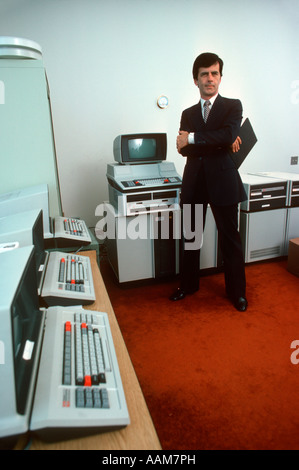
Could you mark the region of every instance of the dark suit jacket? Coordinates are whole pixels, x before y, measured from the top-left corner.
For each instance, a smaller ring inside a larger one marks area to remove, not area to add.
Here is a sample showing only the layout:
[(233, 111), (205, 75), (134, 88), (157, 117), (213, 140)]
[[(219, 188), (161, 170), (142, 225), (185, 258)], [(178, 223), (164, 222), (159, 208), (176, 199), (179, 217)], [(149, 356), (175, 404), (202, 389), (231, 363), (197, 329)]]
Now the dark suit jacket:
[(200, 102), (197, 104), (183, 111), (181, 119), (180, 130), (191, 132), (195, 132), (195, 144), (188, 145), (181, 150), (181, 154), (187, 157), (187, 161), (185, 166), (182, 185), (181, 203), (186, 204), (194, 202), (194, 196), (199, 178), (199, 172), (204, 172), (205, 179), (210, 203), (217, 205), (230, 205), (239, 203), (247, 198), (240, 176), (228, 152), (230, 145), (234, 142), (238, 135), (242, 119), (242, 105), (240, 101), (236, 99), (229, 99), (218, 95), (213, 105), (206, 124), (203, 119)]

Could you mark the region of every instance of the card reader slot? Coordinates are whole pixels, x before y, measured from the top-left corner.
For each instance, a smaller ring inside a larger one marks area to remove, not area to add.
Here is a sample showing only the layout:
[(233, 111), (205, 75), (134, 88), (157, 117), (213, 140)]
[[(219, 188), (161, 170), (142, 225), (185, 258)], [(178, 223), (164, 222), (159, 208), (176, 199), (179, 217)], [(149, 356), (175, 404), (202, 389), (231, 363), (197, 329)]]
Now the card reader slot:
[(159, 199), (176, 198), (177, 196), (177, 192), (175, 191), (161, 191), (153, 193), (153, 198), (154, 200)]
[(147, 201), (152, 199), (152, 194), (150, 193), (141, 193), (143, 194), (138, 193), (140, 194), (128, 195), (127, 196), (127, 202), (134, 202)]
[(274, 185), (253, 186), (250, 191), (250, 199), (258, 199), (276, 197), (282, 196), (286, 195), (286, 183), (284, 184), (280, 184), (276, 186)]
[(152, 206), (148, 207), (145, 206), (141, 207), (129, 208), (127, 215), (129, 216), (136, 215), (140, 215), (150, 213), (156, 213), (160, 212), (169, 211), (169, 205), (165, 204), (165, 205)]
[(250, 201), (249, 207), (249, 211), (252, 212), (264, 210), (269, 209), (274, 209), (281, 208), (285, 207), (286, 203), (286, 202), (285, 198), (273, 198), (271, 199), (262, 200), (254, 201)]

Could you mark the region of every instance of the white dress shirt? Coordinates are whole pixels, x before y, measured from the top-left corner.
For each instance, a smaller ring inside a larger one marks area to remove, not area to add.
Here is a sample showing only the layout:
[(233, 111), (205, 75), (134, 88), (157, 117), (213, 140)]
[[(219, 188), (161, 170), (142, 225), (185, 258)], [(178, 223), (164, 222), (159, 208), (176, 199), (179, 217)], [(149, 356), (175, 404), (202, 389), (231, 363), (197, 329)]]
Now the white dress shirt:
[[(212, 107), (216, 98), (217, 98), (218, 94), (216, 94), (216, 95), (212, 97), (208, 100), (204, 100), (202, 97), (200, 100), (202, 112), (203, 118), (204, 116), (204, 105), (205, 101), (210, 101), (210, 106), (209, 104), (210, 111)], [(188, 136), (188, 144), (194, 144), (194, 133), (189, 133)]]

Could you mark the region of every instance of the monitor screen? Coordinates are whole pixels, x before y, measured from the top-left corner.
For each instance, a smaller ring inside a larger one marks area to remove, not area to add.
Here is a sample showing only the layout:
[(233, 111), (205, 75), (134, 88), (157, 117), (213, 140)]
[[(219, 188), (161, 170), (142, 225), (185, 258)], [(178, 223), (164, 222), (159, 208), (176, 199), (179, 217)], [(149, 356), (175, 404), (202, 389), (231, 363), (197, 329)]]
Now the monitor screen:
[(0, 413), (0, 439), (10, 436), (14, 436), (27, 431), (31, 409), (42, 334), (44, 313), (39, 308), (39, 301), (37, 292), (36, 269), (34, 250), (34, 246), (25, 246), (1, 253), (1, 268), (5, 274), (0, 280), (0, 317), (1, 321), (0, 336), (0, 342), (2, 346), (2, 356), (0, 360), (0, 376), (1, 390)]
[(156, 139), (152, 138), (142, 138), (140, 139), (129, 139), (128, 142), (128, 146), (129, 158), (134, 161), (146, 158), (153, 159), (156, 155)]
[(35, 248), (36, 274), (37, 272), (37, 284), (39, 287), (42, 274), (41, 266), (45, 263), (46, 253), (44, 244), (43, 231), (43, 213), (41, 210), (38, 216), (33, 227), (33, 244)]
[(31, 360), (24, 359), (24, 351), (26, 347), (26, 343), (35, 344), (40, 332), (42, 317), (39, 310), (37, 291), (36, 270), (34, 257), (31, 256), (25, 269), (14, 299), (11, 306), (12, 335), (13, 347), (15, 378), (16, 403), (18, 413), (23, 414), (25, 413), (29, 396), (29, 390), (32, 378), (32, 371), (34, 364), (34, 359), (36, 352), (36, 346), (33, 350)]
[(114, 152), (114, 160), (122, 164), (134, 164), (157, 163), (166, 160), (167, 146), (167, 139), (165, 133), (154, 133), (150, 134), (134, 134), (120, 135), (115, 139), (113, 148)]

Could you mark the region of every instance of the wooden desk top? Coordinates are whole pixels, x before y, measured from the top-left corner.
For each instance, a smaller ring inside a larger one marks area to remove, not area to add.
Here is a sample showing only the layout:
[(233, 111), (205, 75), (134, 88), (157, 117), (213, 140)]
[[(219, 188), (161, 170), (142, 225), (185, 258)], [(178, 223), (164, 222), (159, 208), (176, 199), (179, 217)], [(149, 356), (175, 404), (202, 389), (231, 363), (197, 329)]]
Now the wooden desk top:
[(88, 251), (80, 253), (89, 257), (91, 261), (96, 297), (96, 301), (92, 304), (85, 307), (87, 310), (103, 311), (108, 314), (110, 325), (124, 389), (131, 422), (131, 424), (120, 430), (64, 441), (49, 444), (34, 438), (29, 449), (38, 450), (160, 450), (161, 446), (139, 384), (120, 330), (98, 266), (96, 260), (96, 251)]

